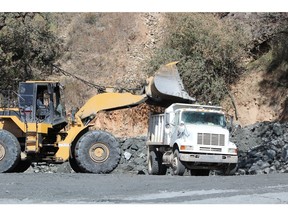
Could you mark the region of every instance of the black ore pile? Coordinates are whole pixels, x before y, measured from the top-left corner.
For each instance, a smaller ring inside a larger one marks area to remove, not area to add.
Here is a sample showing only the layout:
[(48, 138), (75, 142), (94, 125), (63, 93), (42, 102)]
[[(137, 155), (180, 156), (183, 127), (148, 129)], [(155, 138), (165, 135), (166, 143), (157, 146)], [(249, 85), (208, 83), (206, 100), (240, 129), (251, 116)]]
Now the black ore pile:
[(241, 128), (238, 128), (233, 131), (231, 135), (231, 141), (235, 143), (239, 149), (239, 153), (238, 174), (256, 174), (281, 173), (288, 173), (288, 123), (270, 122), (261, 122)]
[[(277, 173), (288, 173), (288, 123), (270, 122), (261, 122), (241, 128), (239, 127), (235, 127), (231, 134), (230, 140), (238, 146), (239, 152), (239, 159), (238, 168), (236, 175), (262, 174)], [(121, 158), (118, 167), (111, 173), (136, 174), (147, 174), (147, 159), (146, 136), (141, 137), (127, 138), (117, 138), (121, 147)], [(74, 172), (71, 168), (68, 162), (60, 165), (33, 164), (26, 172), (68, 173), (72, 173)], [(171, 174), (168, 168), (167, 175)]]

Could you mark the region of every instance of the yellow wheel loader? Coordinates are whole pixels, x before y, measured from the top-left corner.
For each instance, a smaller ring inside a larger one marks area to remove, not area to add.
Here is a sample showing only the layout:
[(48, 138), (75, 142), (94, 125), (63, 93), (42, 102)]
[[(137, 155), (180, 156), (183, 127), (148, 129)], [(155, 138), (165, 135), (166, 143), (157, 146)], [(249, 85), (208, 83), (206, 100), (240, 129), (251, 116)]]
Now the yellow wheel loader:
[(78, 110), (72, 110), (71, 115), (67, 117), (63, 101), (62, 87), (59, 82), (45, 81), (32, 81), (20, 82), (16, 100), (7, 92), (2, 92), (1, 98), (0, 119), (0, 172), (23, 172), (28, 169), (32, 162), (62, 163), (68, 161), (75, 172), (100, 173), (108, 173), (117, 167), (120, 159), (120, 147), (115, 137), (110, 133), (103, 131), (89, 129), (93, 124), (89, 123), (97, 116), (97, 112), (104, 110), (112, 110), (134, 106), (146, 102), (165, 106), (175, 102), (193, 102), (194, 100), (185, 91), (176, 67), (176, 62), (164, 66), (156, 73), (154, 77), (150, 78), (145, 88), (145, 93), (141, 95), (134, 95), (130, 93), (101, 93), (94, 96), (86, 102), (86, 104)]

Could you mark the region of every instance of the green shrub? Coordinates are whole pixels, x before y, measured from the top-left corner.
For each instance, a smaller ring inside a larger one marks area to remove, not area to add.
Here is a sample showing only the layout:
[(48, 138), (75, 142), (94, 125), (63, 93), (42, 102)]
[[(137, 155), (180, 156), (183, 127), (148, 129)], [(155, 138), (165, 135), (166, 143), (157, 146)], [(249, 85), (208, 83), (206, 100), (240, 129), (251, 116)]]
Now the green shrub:
[(228, 93), (226, 85), (235, 82), (243, 70), (242, 63), (242, 59), (245, 55), (245, 44), (246, 40), (240, 29), (236, 26), (219, 19), (210, 13), (170, 13), (167, 15), (168, 25), (168, 36), (163, 46), (158, 50), (150, 63), (149, 71), (155, 71), (161, 64), (173, 61), (180, 60), (178, 67), (181, 76), (185, 86), (190, 95), (197, 98), (198, 102), (207, 104), (210, 100), (213, 104), (219, 104), (224, 95)]
[(50, 74), (51, 72), (51, 66), (61, 54), (61, 41), (51, 29), (52, 20), (50, 18), (50, 14), (44, 13), (0, 13), (1, 26), (0, 29), (0, 76), (2, 77), (2, 81), (0, 84), (0, 88), (7, 89), (17, 89), (19, 81), (24, 81), (36, 78), (37, 75), (43, 77), (43, 73)]

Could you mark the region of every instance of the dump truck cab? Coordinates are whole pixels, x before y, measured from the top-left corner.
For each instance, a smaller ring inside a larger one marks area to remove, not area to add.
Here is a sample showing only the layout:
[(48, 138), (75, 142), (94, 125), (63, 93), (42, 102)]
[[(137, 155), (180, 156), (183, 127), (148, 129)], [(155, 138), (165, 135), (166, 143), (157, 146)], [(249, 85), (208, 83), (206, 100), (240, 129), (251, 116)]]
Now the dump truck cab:
[(65, 113), (65, 107), (62, 101), (62, 85), (58, 82), (26, 81), (28, 82), (20, 82), (19, 85), (18, 101), (21, 114), (21, 118), (25, 121), (29, 123), (36, 122), (44, 122), (50, 124), (55, 127), (63, 128), (67, 123)]
[(237, 146), (233, 143), (229, 141), (229, 131), (226, 125), (225, 114), (220, 106), (190, 104), (176, 103), (168, 107), (163, 114), (159, 114), (151, 115), (149, 123), (147, 144), (148, 148), (148, 170), (149, 174), (157, 175), (166, 174), (167, 167), (171, 167), (173, 175), (183, 175), (186, 169), (190, 171), (191, 175), (209, 175), (210, 170), (218, 170), (225, 174), (233, 174), (236, 170), (238, 161)]

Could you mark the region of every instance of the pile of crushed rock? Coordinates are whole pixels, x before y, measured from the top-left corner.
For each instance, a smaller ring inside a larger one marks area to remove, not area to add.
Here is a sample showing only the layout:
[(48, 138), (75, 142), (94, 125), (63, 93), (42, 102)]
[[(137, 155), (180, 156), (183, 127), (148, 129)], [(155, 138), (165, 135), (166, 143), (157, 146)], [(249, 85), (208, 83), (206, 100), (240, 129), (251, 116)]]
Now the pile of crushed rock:
[(258, 174), (281, 173), (288, 173), (288, 123), (270, 122), (261, 122), (241, 128), (237, 128), (232, 132), (231, 140), (238, 146), (239, 152), (239, 158), (238, 169), (237, 173), (241, 175), (246, 174)]
[[(237, 144), (239, 151), (239, 159), (238, 170), (235, 174), (242, 175), (256, 174), (281, 173), (288, 173), (288, 123), (270, 122), (261, 122), (241, 128), (242, 127), (236, 127), (231, 134), (231, 141)], [(119, 165), (112, 173), (148, 174), (147, 169), (147, 160), (146, 137), (125, 138), (118, 138), (121, 148), (121, 157)], [(70, 173), (74, 173), (68, 162), (60, 165), (56, 165), (52, 164), (48, 165), (42, 164), (33, 164), (26, 172)], [(170, 174), (169, 168), (167, 174)]]
[[(147, 163), (146, 136), (141, 137), (127, 138), (118, 138), (121, 148), (121, 157), (118, 167), (111, 173), (120, 173), (143, 174), (147, 174)], [(25, 172), (46, 173), (72, 173), (74, 172), (70, 166), (68, 162), (61, 164), (50, 164), (48, 165), (44, 163), (33, 163), (32, 166)]]

